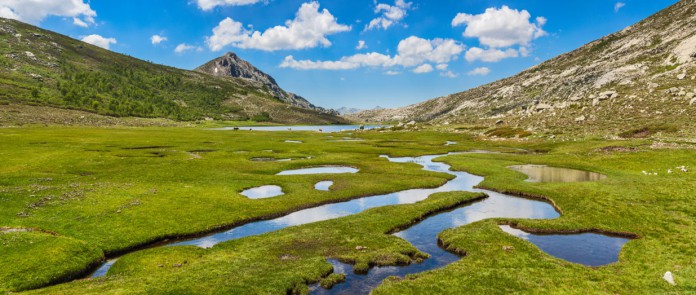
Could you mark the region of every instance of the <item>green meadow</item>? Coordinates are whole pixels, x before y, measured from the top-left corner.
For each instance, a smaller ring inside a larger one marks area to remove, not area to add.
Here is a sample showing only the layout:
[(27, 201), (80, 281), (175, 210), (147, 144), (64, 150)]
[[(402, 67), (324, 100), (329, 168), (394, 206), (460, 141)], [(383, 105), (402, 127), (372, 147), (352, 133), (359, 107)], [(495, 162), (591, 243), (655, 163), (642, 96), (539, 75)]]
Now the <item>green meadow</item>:
[[(263, 294), (308, 293), (308, 284), (319, 282), (328, 287), (343, 280), (325, 259), (334, 258), (352, 264), (357, 272), (366, 272), (373, 266), (409, 264), (426, 259), (428, 255), (391, 233), (432, 215), (486, 197), (478, 193), (460, 192), (436, 194), (417, 204), (380, 207), (347, 217), (303, 225), (222, 243), (208, 250), (191, 246), (151, 247), (175, 239), (198, 236), (320, 205), (415, 188), (432, 188), (444, 184), (452, 175), (425, 171), (418, 164), (390, 162), (379, 155), (416, 156), (478, 149), (504, 152), (493, 154), (461, 154), (438, 158), (458, 170), (486, 177), (481, 188), (544, 199), (554, 204), (563, 215), (553, 220), (493, 219), (443, 231), (438, 237), (448, 250), (462, 255), (462, 259), (446, 267), (403, 278), (391, 278), (374, 290), (374, 294), (475, 293), (608, 293), (615, 294), (696, 293), (696, 156), (695, 144), (673, 141), (656, 144), (650, 139), (611, 140), (590, 138), (567, 141), (530, 137), (523, 140), (491, 140), (472, 133), (454, 133), (438, 131), (371, 131), (346, 133), (217, 131), (194, 128), (140, 128), (26, 127), (0, 129), (0, 293), (23, 292), (54, 294)], [(628, 234), (638, 237), (624, 246), (617, 263), (593, 269), (551, 257), (532, 244), (500, 231), (498, 224), (508, 224), (533, 232), (573, 233), (587, 231)], [(506, 167), (520, 164), (540, 164), (594, 171), (609, 176), (601, 181), (577, 183), (525, 183), (526, 176)], [(327, 165), (351, 166), (361, 170), (355, 174), (276, 176), (284, 170)], [(285, 195), (276, 198), (252, 200), (240, 195), (242, 190), (265, 185), (281, 185)], [(104, 278), (82, 279), (105, 259), (124, 254)], [(313, 184), (327, 180), (335, 181), (330, 191), (316, 191)], [(674, 274), (676, 287), (661, 279), (666, 270)], [(365, 141), (335, 142), (347, 136)], [(294, 159), (290, 161), (251, 161), (257, 159)], [(503, 246), (514, 246), (514, 251), (503, 251)], [(675, 168), (685, 166), (687, 173)], [(446, 141), (458, 142), (445, 147)]]

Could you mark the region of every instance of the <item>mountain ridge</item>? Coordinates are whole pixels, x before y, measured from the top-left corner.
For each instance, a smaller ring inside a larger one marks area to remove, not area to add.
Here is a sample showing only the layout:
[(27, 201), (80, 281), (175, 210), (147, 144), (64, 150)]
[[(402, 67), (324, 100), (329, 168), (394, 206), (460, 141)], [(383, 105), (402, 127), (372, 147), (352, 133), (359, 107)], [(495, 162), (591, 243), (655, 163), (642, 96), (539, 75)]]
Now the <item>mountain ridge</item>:
[(695, 85), (693, 80), (696, 75), (696, 18), (696, 0), (683, 0), (639, 22), (620, 31), (591, 42), (575, 50), (558, 56), (513, 76), (468, 90), (401, 108), (376, 111), (365, 111), (349, 117), (359, 121), (408, 121), (413, 120), (446, 125), (453, 124), (497, 126), (501, 125), (526, 129), (531, 131), (592, 133), (599, 131), (616, 134), (628, 128), (659, 124), (681, 123), (693, 131), (694, 123), (689, 118), (696, 116)]
[(241, 58), (236, 54), (232, 52), (227, 52), (226, 54), (218, 58), (212, 60), (194, 70), (200, 72), (212, 75), (218, 77), (229, 77), (246, 79), (260, 83), (264, 86), (268, 87), (270, 94), (277, 98), (294, 106), (317, 111), (334, 115), (338, 115), (338, 111), (323, 108), (314, 105), (304, 98), (298, 95), (286, 91), (281, 88), (273, 77), (257, 68), (252, 64)]
[[(329, 113), (298, 107), (278, 99), (269, 93), (261, 86), (247, 79), (215, 77), (204, 73), (155, 64), (101, 48), (63, 35), (14, 20), (0, 18), (0, 125), (33, 124), (79, 124), (83, 122), (88, 125), (93, 121), (80, 120), (86, 111), (104, 117), (103, 122), (127, 122), (131, 120), (112, 120), (107, 117), (120, 118), (130, 117), (145, 118), (162, 118), (175, 121), (196, 121), (207, 120), (240, 121), (250, 120), (292, 124), (324, 124), (347, 123), (345, 119)], [(41, 116), (50, 108), (56, 109), (53, 115)], [(26, 112), (22, 116), (15, 112)], [(77, 118), (64, 118), (70, 115)], [(44, 118), (37, 121), (31, 118)]]

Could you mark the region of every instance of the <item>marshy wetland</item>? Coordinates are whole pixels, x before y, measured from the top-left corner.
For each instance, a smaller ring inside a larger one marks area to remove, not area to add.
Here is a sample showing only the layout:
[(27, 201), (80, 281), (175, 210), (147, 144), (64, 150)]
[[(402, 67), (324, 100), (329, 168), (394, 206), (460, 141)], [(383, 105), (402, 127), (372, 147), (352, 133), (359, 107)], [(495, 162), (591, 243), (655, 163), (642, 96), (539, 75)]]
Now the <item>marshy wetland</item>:
[[(52, 127), (40, 128), (25, 127), (0, 130), (0, 229), (0, 292), (107, 294), (132, 293), (328, 293), (421, 294), (431, 292), (455, 294), (460, 289), (478, 293), (519, 292), (537, 289), (555, 293), (687, 293), (696, 290), (693, 243), (696, 238), (693, 175), (687, 167), (696, 167), (696, 157), (691, 149), (655, 149), (649, 140), (610, 141), (590, 138), (574, 142), (539, 140), (484, 141), (468, 135), (430, 131), (390, 132), (368, 131), (359, 133), (360, 142), (329, 142), (325, 134), (314, 132), (271, 132), (160, 128), (118, 129)], [(508, 167), (532, 165), (596, 172), (600, 177), (568, 182), (553, 178), (530, 183), (529, 176)], [(263, 196), (274, 195), (280, 187), (283, 195), (256, 199), (242, 195), (242, 191), (274, 185), (274, 190), (255, 191)], [(627, 146), (632, 152), (606, 152), (608, 146)], [(86, 278), (108, 259), (112, 263), (93, 278)], [(667, 270), (674, 274), (676, 287), (661, 279)], [(304, 144), (277, 144), (288, 140), (300, 141)], [(259, 159), (293, 159), (289, 161), (255, 161)]]

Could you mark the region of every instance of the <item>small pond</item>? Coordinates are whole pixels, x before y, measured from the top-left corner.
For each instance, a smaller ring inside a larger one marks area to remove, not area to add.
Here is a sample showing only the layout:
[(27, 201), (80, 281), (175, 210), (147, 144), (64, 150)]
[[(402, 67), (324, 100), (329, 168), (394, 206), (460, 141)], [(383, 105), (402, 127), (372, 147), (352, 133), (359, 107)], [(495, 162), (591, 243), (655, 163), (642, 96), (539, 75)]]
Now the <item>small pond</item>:
[(617, 262), (619, 253), (623, 247), (630, 239), (626, 238), (616, 237), (593, 233), (571, 234), (555, 234), (545, 235), (532, 234), (506, 225), (500, 226), (503, 231), (528, 241), (534, 244), (542, 250), (552, 256), (565, 260), (576, 263), (595, 267)]
[(251, 199), (259, 199), (276, 197), (284, 194), (280, 186), (272, 185), (263, 186), (249, 189), (241, 192), (241, 194)]
[(543, 165), (518, 165), (507, 167), (513, 170), (526, 174), (529, 178), (525, 181), (530, 182), (575, 182), (598, 181), (606, 178), (606, 176), (598, 173), (587, 171), (565, 168), (552, 167)]
[(323, 181), (321, 182), (317, 182), (319, 183), (315, 184), (315, 189), (321, 191), (329, 191), (331, 186), (335, 183), (332, 181)]
[(342, 166), (326, 166), (322, 167), (306, 168), (302, 169), (290, 170), (282, 171), (276, 175), (302, 175), (323, 174), (335, 174), (354, 173), (358, 173), (360, 170), (352, 167)]

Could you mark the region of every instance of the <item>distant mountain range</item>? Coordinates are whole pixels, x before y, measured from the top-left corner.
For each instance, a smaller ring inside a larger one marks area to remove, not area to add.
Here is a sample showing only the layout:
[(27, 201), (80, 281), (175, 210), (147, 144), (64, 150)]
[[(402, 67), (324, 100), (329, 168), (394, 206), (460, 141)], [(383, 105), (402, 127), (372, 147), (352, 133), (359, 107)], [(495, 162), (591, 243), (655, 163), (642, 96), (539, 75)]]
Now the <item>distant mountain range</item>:
[(629, 129), (641, 130), (646, 129), (669, 130), (696, 129), (696, 1), (682, 1), (634, 25), (524, 71), (517, 75), (463, 92), (450, 95), (402, 108), (365, 111), (349, 116), (358, 121), (397, 121), (406, 122), (413, 120), (447, 125), (452, 124), (479, 126), (506, 126), (538, 131), (557, 132), (597, 132), (618, 134)]
[[(350, 115), (361, 112), (366, 111), (367, 111), (367, 109), (351, 108), (346, 107), (342, 107), (335, 110), (341, 115)], [(370, 110), (382, 110), (383, 108), (378, 106)]]
[(68, 116), (85, 117), (85, 112), (111, 117), (165, 118), (180, 121), (189, 121), (206, 119), (267, 121), (292, 124), (330, 124), (347, 122), (334, 111), (316, 107), (303, 98), (283, 90), (277, 86), (274, 79), (231, 53), (210, 62), (195, 71), (183, 70), (151, 63), (107, 50), (49, 31), (17, 21), (0, 18), (0, 124), (79, 122), (81, 120), (63, 120)]

